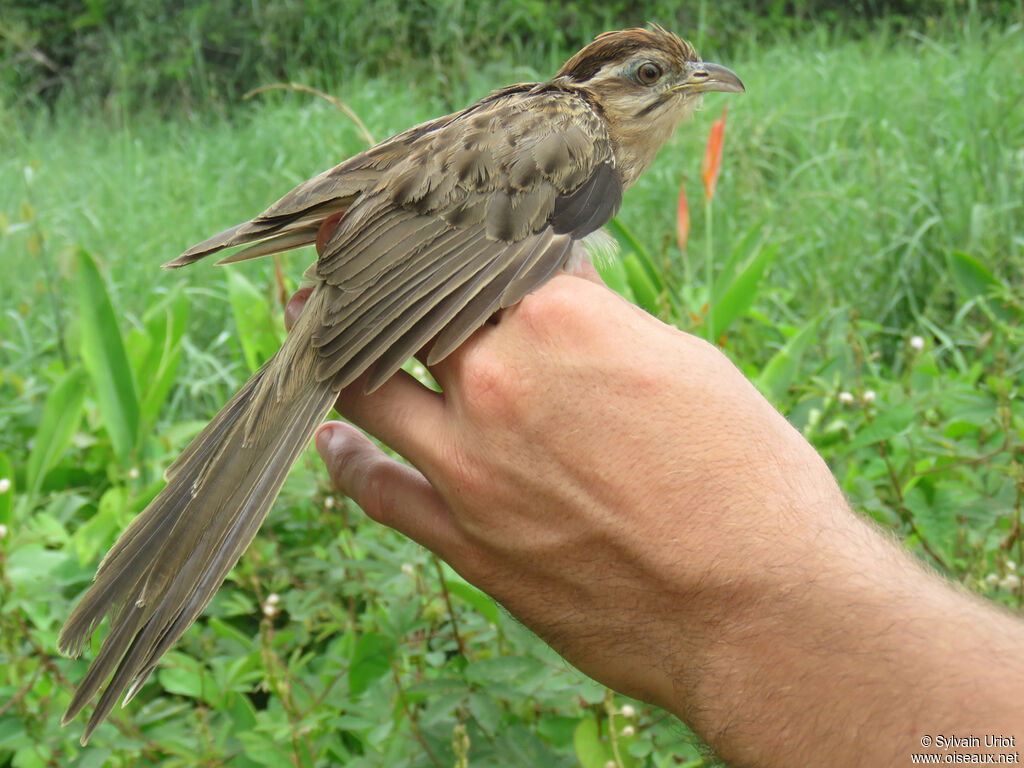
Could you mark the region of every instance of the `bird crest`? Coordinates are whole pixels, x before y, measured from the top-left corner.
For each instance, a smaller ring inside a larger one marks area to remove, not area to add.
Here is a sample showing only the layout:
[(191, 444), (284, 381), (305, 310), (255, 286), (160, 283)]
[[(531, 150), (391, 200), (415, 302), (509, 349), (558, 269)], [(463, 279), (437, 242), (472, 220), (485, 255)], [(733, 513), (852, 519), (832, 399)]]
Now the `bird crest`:
[(557, 75), (568, 77), (577, 82), (583, 82), (589, 80), (609, 62), (621, 60), (643, 50), (655, 49), (680, 62), (701, 60), (692, 45), (658, 25), (652, 23), (650, 28), (633, 28), (602, 33), (565, 63)]

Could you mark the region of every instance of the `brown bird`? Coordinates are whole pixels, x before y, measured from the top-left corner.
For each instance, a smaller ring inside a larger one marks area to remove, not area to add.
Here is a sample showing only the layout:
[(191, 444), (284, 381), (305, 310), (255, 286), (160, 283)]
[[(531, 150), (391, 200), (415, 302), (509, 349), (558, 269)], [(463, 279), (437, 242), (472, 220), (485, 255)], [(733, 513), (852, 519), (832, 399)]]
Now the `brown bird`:
[(112, 627), (62, 720), (72, 720), (113, 674), (84, 731), (83, 745), (126, 689), (125, 704), (138, 692), (163, 655), (197, 618), (256, 534), (289, 470), (331, 408), (340, 390), (368, 371), (366, 391), (377, 388), (429, 342), (428, 366), (442, 360), (498, 309), (512, 305), (570, 263), (584, 238), (605, 224), (619, 209), (623, 194), (650, 165), (659, 149), (707, 91), (744, 92), (740, 78), (724, 67), (702, 61), (691, 45), (658, 26), (604, 33), (570, 59), (549, 82), (511, 85), (456, 113), (415, 126), (299, 185), (260, 215), (192, 247), (164, 267), (180, 267), (228, 247), (256, 243), (221, 260), (223, 264), (317, 243), (320, 256), (307, 274), (317, 285), (282, 348), (230, 401), (166, 471), (167, 486), (131, 524), (101, 563), (94, 581), (65, 624), (57, 644), (62, 652), (76, 656), (106, 614)]

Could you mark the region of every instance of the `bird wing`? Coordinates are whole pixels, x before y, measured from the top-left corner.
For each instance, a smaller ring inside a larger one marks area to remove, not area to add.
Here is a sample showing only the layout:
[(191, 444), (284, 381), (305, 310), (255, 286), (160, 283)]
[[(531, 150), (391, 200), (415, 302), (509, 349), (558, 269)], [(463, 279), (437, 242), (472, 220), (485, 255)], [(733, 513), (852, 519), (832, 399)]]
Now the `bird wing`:
[(404, 156), (381, 171), (377, 182), (354, 200), (321, 255), (314, 271), (330, 293), (320, 327), (312, 339), (321, 356), (316, 375), (344, 387), (375, 363), (366, 390), (375, 389), (435, 336), (428, 363), (441, 360), (500, 307), (512, 305), (566, 263), (575, 242), (602, 226), (618, 210), (623, 192), (606, 123), (578, 91), (542, 86), (513, 86), (416, 135), (404, 148)]
[(253, 219), (236, 225), (193, 246), (174, 259), (164, 264), (165, 269), (185, 266), (224, 249), (251, 243), (255, 245), (233, 254), (219, 263), (230, 263), (313, 244), (321, 221), (332, 214), (346, 209), (361, 193), (375, 185), (382, 173), (404, 157), (409, 146), (420, 136), (444, 126), (469, 110), (463, 110), (410, 128), (300, 184)]

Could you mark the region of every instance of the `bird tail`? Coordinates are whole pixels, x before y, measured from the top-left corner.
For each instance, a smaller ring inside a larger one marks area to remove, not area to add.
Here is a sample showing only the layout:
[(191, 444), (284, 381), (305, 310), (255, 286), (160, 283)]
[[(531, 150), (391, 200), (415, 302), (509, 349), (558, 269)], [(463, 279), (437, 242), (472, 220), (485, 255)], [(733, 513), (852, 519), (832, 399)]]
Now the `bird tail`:
[(110, 617), (111, 630), (74, 695), (61, 723), (72, 720), (113, 674), (83, 733), (83, 745), (127, 689), (125, 704), (137, 693), (166, 652), (197, 618), (254, 537), (291, 468), (331, 408), (338, 390), (330, 381), (318, 381), (314, 372), (317, 356), (310, 339), (318, 313), (309, 305), (278, 354), (259, 370), (185, 450), (167, 472), (168, 484), (130, 525), (103, 560), (92, 585), (63, 626), (58, 642), (59, 651), (76, 657), (105, 615)]

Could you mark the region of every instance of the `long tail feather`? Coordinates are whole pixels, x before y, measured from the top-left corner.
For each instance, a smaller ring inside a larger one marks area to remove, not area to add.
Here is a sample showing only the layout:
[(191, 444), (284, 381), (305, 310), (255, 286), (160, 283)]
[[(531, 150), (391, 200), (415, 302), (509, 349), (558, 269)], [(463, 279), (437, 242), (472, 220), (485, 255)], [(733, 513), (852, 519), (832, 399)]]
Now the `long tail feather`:
[(127, 529), (101, 563), (95, 581), (63, 626), (57, 645), (62, 652), (77, 656), (104, 616), (108, 616), (112, 627), (91, 667), (75, 693), (62, 722), (68, 723), (107, 684), (81, 738), (84, 744), (127, 689), (129, 698), (139, 690), (161, 657), (198, 617), (255, 535), (291, 468), (332, 406), (338, 390), (332, 383), (316, 380), (317, 357), (310, 340), (315, 312), (306, 311), (278, 354), (259, 371), (197, 437), (168, 471), (168, 484)]

